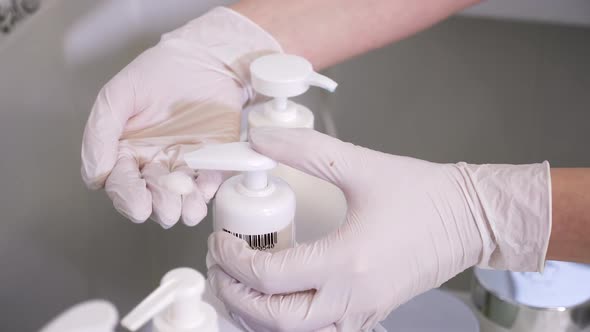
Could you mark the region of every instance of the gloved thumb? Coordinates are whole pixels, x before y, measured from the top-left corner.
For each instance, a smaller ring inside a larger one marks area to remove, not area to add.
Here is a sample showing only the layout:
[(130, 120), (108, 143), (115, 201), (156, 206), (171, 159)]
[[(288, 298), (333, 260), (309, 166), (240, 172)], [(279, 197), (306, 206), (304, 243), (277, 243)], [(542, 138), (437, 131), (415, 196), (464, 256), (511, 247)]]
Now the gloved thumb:
[(311, 129), (298, 129), (267, 127), (260, 127), (249, 130), (249, 139), (253, 149), (283, 164), (332, 183), (342, 188), (346, 181), (351, 169), (351, 160), (348, 156), (355, 151), (356, 146), (339, 140)]

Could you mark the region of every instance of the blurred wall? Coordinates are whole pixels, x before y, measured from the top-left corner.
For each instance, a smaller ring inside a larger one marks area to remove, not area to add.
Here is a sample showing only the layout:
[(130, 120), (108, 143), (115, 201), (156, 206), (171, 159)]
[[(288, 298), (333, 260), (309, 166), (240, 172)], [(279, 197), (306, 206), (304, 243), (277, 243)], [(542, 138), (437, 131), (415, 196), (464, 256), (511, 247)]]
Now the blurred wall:
[[(176, 266), (187, 265), (203, 269), (209, 220), (194, 228), (179, 226), (167, 231), (152, 223), (134, 225), (117, 214), (104, 193), (87, 191), (80, 180), (79, 148), (84, 124), (98, 90), (107, 80), (142, 50), (157, 41), (157, 32), (134, 36), (125, 46), (89, 63), (70, 67), (64, 62), (63, 39), (75, 20), (98, 3), (93, 0), (55, 1), (56, 6), (42, 13), (0, 46), (0, 213), (0, 331), (34, 331), (54, 315), (78, 301), (98, 297), (112, 300), (123, 314), (154, 286), (165, 271)], [(328, 97), (315, 92), (304, 99), (316, 110), (333, 110), (341, 138), (379, 150), (438, 161), (501, 162), (524, 163), (548, 159), (556, 166), (590, 166), (590, 155), (585, 143), (589, 141), (590, 99), (590, 30), (470, 19), (453, 19), (418, 36), (335, 67), (330, 72), (341, 84), (336, 94)], [(185, 15), (196, 16), (203, 11), (204, 5), (196, 5)], [(455, 286), (465, 286), (460, 279)]]

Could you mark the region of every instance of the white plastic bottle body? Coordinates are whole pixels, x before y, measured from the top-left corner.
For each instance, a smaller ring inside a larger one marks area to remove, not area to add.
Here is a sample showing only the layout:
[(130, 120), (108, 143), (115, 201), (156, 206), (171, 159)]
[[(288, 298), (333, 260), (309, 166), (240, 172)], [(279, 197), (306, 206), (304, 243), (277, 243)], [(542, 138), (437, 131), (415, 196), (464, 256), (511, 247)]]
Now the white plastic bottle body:
[(266, 189), (257, 192), (249, 191), (242, 184), (244, 175), (237, 175), (225, 181), (220, 187), (216, 195), (213, 210), (213, 225), (214, 231), (225, 231), (246, 241), (252, 249), (273, 252), (293, 247), (295, 243), (294, 223), (296, 206), (295, 194), (287, 182), (272, 176), (268, 178), (268, 185)]
[(283, 179), (290, 184), (295, 194), (297, 200), (297, 204), (295, 218), (296, 231), (295, 236), (297, 243), (303, 243), (316, 240), (334, 231), (341, 226), (345, 219), (347, 206), (345, 197), (342, 191), (336, 186), (328, 182), (310, 175), (288, 166), (280, 164), (271, 173), (272, 175)]
[[(291, 187), (295, 193), (297, 203), (295, 217), (296, 232), (295, 237), (297, 243), (309, 242), (320, 238), (336, 230), (345, 220), (347, 209), (346, 199), (340, 188), (326, 181), (312, 176), (288, 166), (281, 164), (270, 173), (274, 176), (285, 180)], [(284, 113), (269, 109), (270, 102), (253, 105), (246, 111), (249, 128), (261, 127), (314, 128), (314, 115), (307, 107), (288, 101), (289, 109)]]

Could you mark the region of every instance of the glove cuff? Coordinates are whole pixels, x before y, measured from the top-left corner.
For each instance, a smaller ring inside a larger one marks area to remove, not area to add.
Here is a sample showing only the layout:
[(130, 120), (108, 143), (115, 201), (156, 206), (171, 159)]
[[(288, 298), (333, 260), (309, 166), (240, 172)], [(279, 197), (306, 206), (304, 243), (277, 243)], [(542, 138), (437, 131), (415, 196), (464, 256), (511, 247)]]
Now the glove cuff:
[(228, 72), (245, 90), (245, 102), (253, 99), (254, 93), (250, 83), (250, 63), (260, 56), (273, 53), (282, 53), (282, 48), (273, 36), (248, 18), (229, 8), (223, 7), (217, 7), (180, 28), (163, 36), (162, 42), (182, 40), (189, 43), (192, 48), (196, 47), (203, 52), (222, 62)]
[(519, 271), (543, 271), (551, 230), (552, 209), (551, 204), (551, 184), (549, 163), (546, 161), (540, 164), (522, 165), (471, 165), (463, 163), (457, 164), (467, 183), (466, 193), (473, 205), (478, 207), (472, 210), (482, 239), (482, 252), (478, 263), (478, 267)]

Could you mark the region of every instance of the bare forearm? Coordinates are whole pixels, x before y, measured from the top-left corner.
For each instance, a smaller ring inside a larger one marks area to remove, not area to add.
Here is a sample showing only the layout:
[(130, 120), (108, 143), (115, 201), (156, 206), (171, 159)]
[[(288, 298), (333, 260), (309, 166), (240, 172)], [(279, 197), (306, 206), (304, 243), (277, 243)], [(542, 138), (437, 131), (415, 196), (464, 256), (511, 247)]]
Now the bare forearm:
[(232, 8), (253, 20), (277, 39), (286, 52), (301, 55), (309, 59), (317, 69), (321, 69), (368, 51), (409, 36), (434, 24), (454, 13), (472, 4), (480, 0), (368, 0), (364, 1), (356, 0), (244, 0), (235, 4)]
[(551, 169), (552, 185), (552, 231), (547, 255), (548, 259), (572, 261), (590, 263), (590, 168)]

